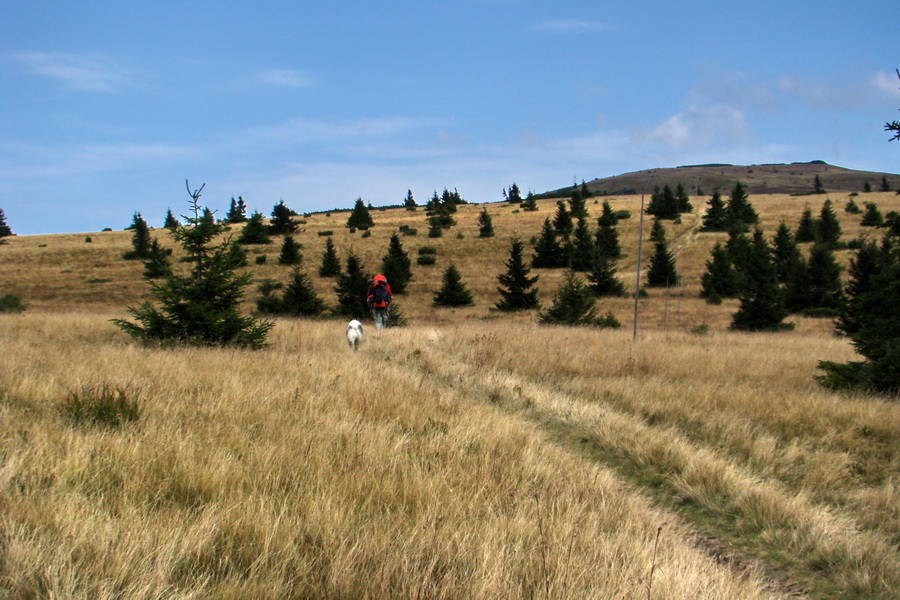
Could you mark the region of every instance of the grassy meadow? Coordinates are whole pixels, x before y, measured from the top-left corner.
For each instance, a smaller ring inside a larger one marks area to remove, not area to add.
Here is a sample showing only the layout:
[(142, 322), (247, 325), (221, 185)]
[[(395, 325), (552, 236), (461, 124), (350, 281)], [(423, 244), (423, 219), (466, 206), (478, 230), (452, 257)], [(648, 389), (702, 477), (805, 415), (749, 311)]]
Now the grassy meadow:
[[(900, 583), (900, 403), (880, 397), (835, 395), (814, 382), (817, 360), (853, 360), (850, 342), (834, 335), (831, 321), (793, 316), (793, 332), (748, 334), (727, 331), (736, 300), (712, 307), (697, 297), (709, 250), (725, 235), (697, 232), (706, 198), (692, 198), (694, 212), (665, 225), (682, 281), (681, 289), (653, 290), (641, 301), (637, 342), (632, 343), (632, 299), (601, 299), (598, 307), (619, 317), (621, 330), (537, 326), (535, 311), (508, 315), (491, 310), (512, 234), (528, 241), (555, 210), (555, 201), (543, 200), (534, 214), (506, 204), (462, 205), (455, 226), (440, 238), (428, 238), (423, 208), (373, 210), (375, 225), (367, 239), (344, 228), (347, 212), (309, 215), (295, 238), (303, 244), (304, 267), (327, 302), (334, 305), (333, 280), (317, 277), (327, 229), (343, 260), (351, 247), (374, 274), (391, 236), (403, 224), (419, 230), (401, 241), (415, 263), (409, 292), (397, 300), (410, 325), (373, 332), (356, 354), (346, 347), (343, 320), (276, 319), (266, 349), (140, 347), (108, 321), (149, 296), (141, 264), (121, 259), (131, 242), (130, 231), (13, 237), (0, 247), (0, 292), (19, 295), (28, 310), (0, 318), (0, 598), (620, 598), (631, 599), (896, 598)], [(833, 201), (847, 241), (863, 233), (858, 216), (844, 213), (847, 194), (750, 196), (769, 237), (782, 220), (795, 227), (807, 202), (816, 215), (826, 196)], [(134, 420), (106, 426), (75, 417), (72, 402), (114, 391), (140, 412)], [(618, 263), (619, 277), (634, 292), (640, 197), (616, 197), (611, 206), (633, 213), (617, 227), (626, 256)], [(430, 298), (448, 264), (455, 264), (476, 301), (472, 308), (433, 308)], [(291, 268), (277, 265), (280, 238), (267, 247), (249, 247), (253, 278), (287, 280)], [(537, 270), (541, 304), (548, 307), (563, 271)], [(900, 209), (900, 195), (872, 192), (854, 202), (875, 201), (883, 212)], [(497, 237), (478, 238), (477, 214), (487, 205)], [(414, 257), (421, 246), (437, 247), (437, 265), (417, 266)], [(643, 268), (648, 263), (650, 222), (645, 219)], [(153, 231), (165, 247), (174, 246), (167, 231)], [(252, 310), (257, 291), (248, 287), (245, 309)], [(589, 199), (592, 230), (601, 209)]]

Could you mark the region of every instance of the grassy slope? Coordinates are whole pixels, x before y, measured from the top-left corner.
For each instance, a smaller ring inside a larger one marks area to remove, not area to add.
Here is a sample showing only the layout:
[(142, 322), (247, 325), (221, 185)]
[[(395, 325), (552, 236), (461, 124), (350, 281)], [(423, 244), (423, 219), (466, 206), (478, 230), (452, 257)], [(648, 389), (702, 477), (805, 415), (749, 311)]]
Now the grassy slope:
[[(630, 300), (603, 301), (627, 325), (624, 331), (591, 331), (536, 327), (533, 313), (505, 317), (489, 311), (510, 234), (532, 237), (554, 204), (542, 203), (538, 214), (516, 213), (507, 205), (489, 205), (499, 237), (477, 239), (476, 206), (461, 207), (458, 227), (441, 239), (402, 238), (411, 255), (421, 244), (439, 247), (438, 266), (413, 268), (417, 279), (402, 305), (413, 326), (384, 332), (354, 356), (341, 343), (342, 323), (279, 320), (268, 351), (146, 349), (134, 346), (106, 321), (146, 291), (138, 266), (118, 259), (131, 240), (124, 231), (82, 236), (17, 237), (1, 248), (0, 281), (32, 307), (23, 315), (0, 318), (0, 435), (3, 439), (0, 478), (0, 582), (16, 595), (167, 596), (521, 597), (526, 596), (646, 598), (651, 566), (653, 598), (754, 598), (791, 589), (774, 583), (786, 578), (816, 597), (891, 597), (898, 586), (900, 530), (898, 406), (869, 397), (843, 398), (818, 389), (811, 379), (817, 359), (848, 360), (853, 351), (821, 320), (798, 319), (795, 333), (741, 336), (724, 331), (735, 305), (711, 307), (696, 299), (703, 262), (718, 235), (696, 233), (696, 214), (667, 227), (678, 254), (684, 297), (655, 292), (643, 302), (640, 343), (630, 344)], [(72, 425), (58, 410), (67, 390), (104, 383), (126, 386), (145, 409), (138, 423), (113, 432)], [(315, 273), (323, 241), (314, 232), (333, 228), (339, 252), (352, 245), (371, 269), (384, 252), (390, 232), (405, 222), (425, 232), (422, 211), (376, 211), (372, 238), (353, 237), (340, 227), (347, 214), (313, 215), (301, 235), (308, 270)], [(450, 311), (429, 306), (430, 294), (448, 263), (456, 263), (476, 298), (476, 307)], [(751, 197), (770, 234), (782, 219), (795, 224), (806, 201), (816, 210), (823, 198)], [(633, 285), (637, 219), (619, 225), (628, 258), (618, 264), (626, 284)], [(561, 274), (542, 270), (539, 285), (546, 305)], [(847, 238), (858, 234), (857, 220), (839, 210), (846, 198), (833, 195)], [(287, 278), (287, 268), (269, 264), (254, 268), (254, 276)], [(719, 562), (708, 558), (697, 539), (717, 538)], [(877, 201), (884, 211), (900, 206), (893, 194), (856, 198)], [(737, 556), (758, 557), (773, 570), (761, 574)], [(636, 211), (637, 198), (620, 198), (612, 205)], [(331, 281), (313, 277), (330, 302)], [(690, 335), (698, 324), (709, 324), (710, 336)], [(660, 525), (663, 531), (655, 560), (652, 540)], [(274, 262), (277, 244), (261, 250)]]

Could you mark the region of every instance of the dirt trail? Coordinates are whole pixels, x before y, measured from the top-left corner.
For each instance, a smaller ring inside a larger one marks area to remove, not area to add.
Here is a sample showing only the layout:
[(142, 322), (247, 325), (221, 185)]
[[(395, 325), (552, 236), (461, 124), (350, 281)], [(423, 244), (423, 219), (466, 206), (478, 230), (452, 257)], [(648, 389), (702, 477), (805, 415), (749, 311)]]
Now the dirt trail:
[[(857, 548), (872, 548), (872, 539), (831, 516), (828, 510), (789, 493), (777, 482), (766, 481), (718, 456), (670, 429), (662, 430), (636, 417), (599, 403), (588, 404), (545, 383), (514, 372), (503, 372), (485, 367), (465, 345), (456, 350), (448, 343), (433, 343), (402, 366), (444, 387), (466, 400), (488, 402), (515, 418), (527, 420), (548, 432), (548, 442), (566, 448), (586, 459), (599, 462), (618, 472), (636, 493), (647, 496), (662, 510), (667, 511), (680, 533), (705, 551), (718, 563), (738, 573), (754, 570), (765, 574), (770, 590), (785, 598), (806, 597), (805, 584), (830, 575), (796, 567), (796, 563), (815, 562), (814, 552), (848, 554), (866, 570), (868, 558)], [(765, 495), (793, 511), (782, 515), (792, 529), (787, 535), (806, 540), (827, 540), (824, 547), (784, 549), (787, 554), (806, 551), (812, 555), (807, 558), (790, 556), (795, 568), (785, 571), (785, 565), (762, 560), (757, 553), (773, 554), (768, 546), (754, 546), (754, 540), (738, 549), (725, 539), (737, 540), (733, 528), (737, 519), (753, 517), (732, 514), (745, 498)], [(679, 510), (678, 501), (672, 501), (682, 493), (676, 481), (682, 474), (657, 472), (658, 465), (640, 464), (643, 452), (655, 445), (660, 452), (678, 452), (688, 471), (694, 463), (710, 465), (735, 488), (723, 487), (721, 505), (697, 503), (696, 510)], [(825, 597), (841, 597), (841, 582), (829, 582), (825, 588), (836, 592)], [(876, 569), (883, 569), (892, 558), (888, 557), (873, 566), (868, 577), (879, 578)], [(630, 440), (635, 449), (616, 447), (615, 440)], [(656, 489), (648, 488), (644, 481), (652, 477)], [(888, 598), (892, 592), (886, 590), (877, 597)], [(713, 514), (711, 518), (695, 519), (702, 514)], [(724, 530), (718, 530), (721, 521), (726, 522)], [(801, 577), (794, 581), (788, 572)]]

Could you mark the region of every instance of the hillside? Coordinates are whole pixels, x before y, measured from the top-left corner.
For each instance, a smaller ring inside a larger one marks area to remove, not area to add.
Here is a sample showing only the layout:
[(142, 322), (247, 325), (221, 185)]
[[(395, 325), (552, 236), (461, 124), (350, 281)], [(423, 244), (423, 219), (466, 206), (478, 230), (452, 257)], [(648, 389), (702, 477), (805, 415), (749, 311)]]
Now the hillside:
[[(882, 178), (886, 178), (892, 190), (900, 190), (900, 175), (894, 174), (853, 170), (828, 164), (821, 161), (813, 161), (805, 163), (749, 165), (745, 166), (722, 164), (699, 165), (652, 169), (595, 179), (586, 183), (588, 189), (597, 194), (604, 195), (649, 194), (658, 186), (669, 185), (673, 188), (679, 184), (695, 193), (698, 189), (708, 194), (718, 187), (724, 194), (739, 179), (750, 194), (808, 194), (814, 190), (814, 179), (818, 175), (826, 191), (837, 193), (862, 192), (867, 182), (875, 190), (881, 190)], [(548, 197), (569, 193), (571, 187), (546, 193)]]
[[(183, 598), (567, 598), (765, 600), (797, 598), (893, 600), (900, 585), (900, 416), (897, 403), (863, 393), (849, 397), (826, 391), (813, 381), (818, 360), (853, 361), (854, 351), (827, 320), (793, 316), (793, 332), (746, 334), (727, 331), (736, 300), (709, 306), (697, 296), (711, 247), (726, 234), (697, 231), (706, 198), (693, 196), (693, 212), (665, 225), (682, 283), (640, 299), (637, 342), (632, 342), (633, 298), (601, 299), (599, 310), (616, 314), (621, 330), (538, 326), (534, 310), (508, 315), (492, 310), (512, 235), (529, 242), (556, 208), (555, 200), (541, 200), (535, 213), (504, 203), (459, 206), (455, 226), (439, 238), (427, 238), (424, 210), (374, 209), (370, 236), (344, 228), (347, 212), (315, 214), (300, 219), (303, 266), (327, 304), (335, 304), (334, 280), (317, 276), (327, 231), (343, 260), (352, 247), (369, 273), (377, 269), (391, 235), (404, 226), (418, 231), (400, 238), (414, 262), (410, 292), (397, 300), (410, 325), (376, 333), (366, 324), (366, 342), (354, 353), (342, 338), (346, 320), (277, 318), (266, 350), (142, 347), (109, 322), (127, 316), (126, 307), (150, 298), (140, 264), (121, 259), (131, 242), (131, 231), (11, 237), (0, 248), (0, 294), (17, 294), (28, 307), (23, 314), (0, 314), (0, 586), (10, 597)], [(782, 221), (795, 228), (805, 205), (817, 212), (827, 197), (834, 203), (845, 241), (873, 232), (844, 210), (851, 195), (833, 193), (799, 198), (784, 194), (750, 195), (768, 237)], [(607, 197), (614, 209), (632, 213), (617, 226), (625, 255), (616, 265), (629, 293), (635, 291), (640, 195)], [(472, 308), (435, 308), (430, 301), (448, 265), (455, 264), (476, 301)], [(252, 279), (287, 281), (292, 269), (277, 264), (280, 238), (248, 249)], [(136, 403), (140, 415), (125, 424), (74, 416), (109, 396)], [(561, 269), (535, 269), (541, 304), (548, 307), (563, 274)], [(900, 195), (876, 192), (852, 196), (855, 203), (876, 202), (883, 212), (900, 209)], [(488, 209), (497, 237), (478, 238), (478, 214)], [(435, 266), (414, 264), (425, 245), (437, 250)], [(588, 201), (592, 233), (603, 201)], [(152, 231), (163, 247), (175, 247), (168, 230)], [(249, 312), (258, 293), (254, 285), (244, 300)], [(644, 222), (644, 271), (650, 227)], [(852, 253), (841, 250), (837, 259), (846, 266)]]

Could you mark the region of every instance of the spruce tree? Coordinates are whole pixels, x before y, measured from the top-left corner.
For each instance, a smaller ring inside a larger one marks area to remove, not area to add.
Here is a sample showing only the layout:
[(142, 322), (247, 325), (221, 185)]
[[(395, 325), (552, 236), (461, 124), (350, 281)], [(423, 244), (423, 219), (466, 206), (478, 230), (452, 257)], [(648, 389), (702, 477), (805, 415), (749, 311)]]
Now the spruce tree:
[(844, 305), (844, 295), (842, 290), (841, 269), (834, 257), (831, 247), (825, 244), (817, 243), (811, 247), (807, 264), (809, 275), (809, 284), (807, 294), (809, 307), (821, 314), (824, 310), (837, 317)]
[(810, 273), (806, 259), (798, 253), (788, 264), (784, 275), (783, 290), (784, 307), (790, 313), (802, 313), (811, 307), (809, 294), (810, 280)]
[(520, 205), (523, 210), (527, 212), (533, 212), (538, 210), (535, 195), (530, 191), (525, 199)]
[(884, 219), (876, 203), (872, 202), (865, 202), (865, 211), (861, 220), (860, 225), (864, 227), (879, 227), (883, 225)]
[(666, 232), (665, 228), (660, 219), (654, 218), (649, 237), (650, 241), (655, 243), (661, 241), (665, 241), (666, 237)]
[(479, 237), (484, 238), (494, 237), (494, 232), (491, 215), (490, 215), (485, 207), (479, 215), (478, 221), (479, 227)]
[(289, 235), (293, 233), (298, 229), (298, 224), (291, 220), (294, 212), (286, 206), (282, 200), (274, 206), (271, 214), (272, 216), (269, 226), (269, 230), (272, 235)]
[(657, 187), (651, 196), (650, 202), (645, 209), (645, 213), (654, 216), (658, 219), (675, 219), (679, 213), (679, 204), (675, 194), (669, 185), (665, 184), (662, 190)]
[(386, 277), (393, 294), (404, 294), (409, 282), (413, 277), (411, 270), (411, 260), (406, 252), (403, 248), (399, 235), (395, 233), (391, 235), (387, 252), (382, 258), (381, 273)]
[(813, 217), (812, 212), (809, 206), (806, 206), (803, 212), (795, 234), (795, 239), (797, 243), (802, 243), (813, 242), (817, 239), (818, 229), (816, 221)]
[(726, 206), (728, 224), (730, 228), (738, 228), (745, 230), (751, 225), (757, 224), (759, 220), (758, 215), (749, 200), (749, 196), (740, 181), (736, 181)]
[(179, 220), (175, 217), (171, 210), (172, 209), (168, 209), (164, 221), (164, 228), (169, 230), (173, 230), (177, 228), (180, 224)]
[(833, 204), (830, 199), (826, 199), (820, 211), (820, 215), (816, 222), (817, 232), (816, 238), (819, 243), (827, 246), (833, 249), (840, 247), (840, 239), (842, 231), (841, 227), (833, 208)]
[(591, 270), (586, 277), (590, 283), (589, 288), (590, 292), (596, 297), (624, 297), (626, 293), (624, 286), (616, 275), (617, 269), (613, 260), (598, 250), (595, 254)]
[(650, 259), (647, 276), (647, 287), (659, 287), (674, 286), (677, 280), (676, 261), (674, 256), (668, 249), (667, 243), (663, 234), (658, 240), (654, 242), (654, 251)]
[[(239, 244), (235, 243), (230, 245), (228, 255), (228, 259), (232, 267), (236, 269), (239, 268), (248, 266), (247, 257), (247, 251)], [(266, 255), (262, 255), (264, 259)]]
[(593, 197), (594, 195), (589, 189), (584, 180), (582, 180), (581, 186), (580, 190), (582, 198), (586, 200)]
[(517, 204), (517, 205), (522, 203), (522, 198), (520, 189), (514, 181), (510, 187), (508, 191), (504, 190), (504, 195), (507, 201), (511, 204)]
[(773, 239), (772, 254), (778, 281), (783, 284), (787, 282), (787, 275), (793, 267), (795, 262), (801, 257), (797, 244), (791, 231), (783, 220), (779, 226)]
[(719, 304), (723, 298), (733, 298), (739, 296), (741, 280), (732, 263), (730, 255), (724, 246), (717, 242), (711, 252), (710, 258), (706, 263), (707, 271), (701, 277), (701, 288), (700, 297), (705, 298), (708, 303)]
[(409, 211), (416, 211), (417, 205), (413, 195), (412, 191), (408, 189), (407, 195), (404, 201), (404, 207)]
[(429, 200), (426, 205), (426, 216), (430, 216), (436, 214), (440, 207), (441, 199), (436, 190), (435, 189), (432, 196)]
[(232, 196), (229, 210), (226, 214), (225, 219), (228, 223), (236, 224), (245, 222), (247, 221), (246, 212), (246, 206), (241, 196), (239, 196), (237, 200)]
[(337, 254), (331, 237), (327, 237), (325, 244), (325, 249), (323, 252), (321, 265), (318, 272), (320, 277), (333, 277), (339, 274), (341, 270), (341, 266), (339, 258)]
[(0, 210), (0, 238), (14, 235), (6, 220), (5, 214), (1, 208)]
[(442, 277), (442, 283), (441, 288), (434, 293), (433, 300), (433, 304), (437, 306), (454, 307), (472, 305), (473, 301), (472, 294), (461, 280), (461, 275), (455, 266), (451, 264), (445, 271)]
[(580, 189), (575, 188), (569, 201), (569, 212), (573, 221), (582, 218), (587, 218), (588, 214), (586, 207), (586, 201)]
[(596, 252), (590, 231), (585, 217), (581, 216), (578, 220), (574, 233), (572, 243), (572, 249), (570, 257), (570, 268), (576, 271), (585, 272), (592, 270), (594, 258)]
[(751, 248), (750, 260), (747, 266), (748, 272), (741, 295), (739, 308), (732, 318), (731, 329), (745, 331), (774, 331), (792, 328), (794, 324), (786, 324), (782, 322), (788, 314), (784, 307), (782, 292), (777, 282), (774, 264), (771, 259), (771, 251), (761, 231), (757, 229), (754, 233)]
[(133, 231), (132, 240), (133, 249), (123, 254), (123, 258), (127, 260), (146, 260), (149, 256), (151, 245), (151, 238), (148, 225), (139, 212), (135, 212), (133, 221), (130, 227)]
[(456, 189), (452, 192), (445, 188), (442, 193), (441, 202), (447, 212), (451, 214), (457, 212), (457, 206), (461, 204), (466, 204), (467, 202), (463, 200)]
[(532, 268), (557, 268), (565, 265), (565, 258), (562, 248), (557, 239), (552, 225), (548, 216), (544, 222), (540, 236), (535, 245), (532, 263)]
[(302, 256), (300, 250), (301, 246), (294, 239), (292, 235), (285, 235), (283, 241), (280, 252), (278, 263), (282, 265), (299, 265), (302, 261)]
[[(856, 254), (857, 269), (863, 269), (863, 260), (869, 263), (864, 276), (858, 280), (853, 277), (858, 274), (851, 273), (851, 286), (847, 286), (848, 299), (847, 306), (837, 324), (838, 329), (848, 335), (855, 349), (865, 360), (843, 364), (827, 361), (820, 361), (818, 367), (826, 373), (815, 378), (827, 388), (869, 391), (888, 394), (895, 398), (900, 397), (900, 314), (897, 310), (896, 300), (900, 295), (900, 235), (892, 227), (887, 233), (876, 255), (873, 246), (865, 245)], [(862, 252), (869, 254), (868, 258), (863, 258)]]
[(880, 190), (883, 192), (887, 192), (892, 191), (890, 183), (888, 181), (886, 176), (883, 176), (882, 178)]
[(325, 302), (318, 296), (308, 275), (299, 268), (295, 268), (280, 300), (280, 307), (279, 314), (301, 317), (316, 317), (322, 315), (326, 309)]
[(861, 329), (865, 315), (861, 312), (862, 300), (866, 294), (875, 291), (875, 279), (885, 266), (886, 252), (873, 241), (866, 241), (858, 250), (855, 256), (851, 258), (848, 273), (848, 280), (845, 290), (847, 299), (836, 324), (838, 330), (848, 335), (853, 335)]
[(262, 294), (256, 300), (256, 312), (260, 314), (280, 314), (282, 308), (281, 297), (275, 293), (283, 287), (282, 283), (271, 279), (264, 279), (259, 285), (257, 289)]
[(463, 202), (456, 194), (452, 193), (445, 189), (442, 197), (439, 197), (436, 191), (426, 207), (426, 214), (430, 228), (429, 231), (429, 237), (441, 237), (444, 229), (448, 229), (457, 224), (452, 214), (457, 211), (457, 203)]
[(199, 201), (203, 186), (191, 194), (191, 207), (193, 216), (187, 218), (187, 225), (177, 227), (172, 236), (183, 248), (186, 262), (191, 264), (190, 273), (181, 276), (169, 273), (160, 283), (151, 282), (151, 294), (159, 304), (159, 309), (148, 302), (128, 310), (139, 323), (118, 319), (112, 321), (132, 337), (146, 343), (181, 343), (197, 345), (234, 345), (251, 348), (263, 347), (272, 324), (241, 315), (239, 311), (245, 288), (250, 283), (251, 273), (237, 274), (230, 257), (231, 239), (213, 246), (213, 241), (223, 233), (224, 226), (207, 217), (208, 211), (201, 212)]
[(341, 315), (357, 318), (361, 320), (369, 315), (369, 310), (367, 302), (367, 293), (372, 278), (371, 274), (364, 272), (360, 258), (350, 249), (346, 262), (346, 271), (337, 275), (335, 290), (338, 302), (335, 312)]
[(743, 289), (744, 281), (748, 278), (749, 265), (752, 260), (752, 254), (753, 252), (751, 240), (744, 234), (742, 230), (731, 230), (725, 246), (739, 279), (741, 289)]
[(157, 240), (153, 238), (145, 262), (143, 276), (147, 279), (158, 279), (171, 276), (171, 266), (167, 257), (172, 253), (171, 249), (164, 249)]
[(374, 226), (374, 222), (370, 214), (368, 209), (361, 198), (358, 198), (351, 213), (346, 222), (346, 227), (364, 230)]
[(726, 231), (728, 227), (728, 216), (725, 203), (722, 199), (720, 192), (716, 189), (707, 204), (707, 210), (703, 217), (701, 228), (702, 231)]
[(440, 221), (438, 217), (433, 216), (428, 219), (429, 224), (428, 237), (431, 238), (437, 238), (442, 237), (444, 228), (441, 226)]
[(817, 174), (814, 178), (814, 194), (825, 194), (826, 191), (819, 175)]
[(554, 230), (557, 236), (567, 237), (572, 233), (573, 227), (573, 223), (572, 216), (567, 207), (565, 202), (561, 200), (557, 200), (557, 210), (553, 222)]
[(595, 298), (582, 279), (570, 270), (565, 273), (564, 279), (555, 294), (550, 308), (539, 315), (539, 324), (554, 324), (574, 326), (594, 326), (599, 325)]
[(271, 239), (268, 232), (268, 229), (265, 224), (263, 215), (257, 211), (254, 212), (244, 226), (237, 240), (237, 244), (250, 245), (265, 245), (271, 243)]
[[(849, 214), (860, 214), (862, 211), (855, 202), (854, 198), (851, 197), (845, 206), (845, 212)], [(867, 190), (871, 192), (871, 189)]]
[(506, 272), (498, 275), (498, 281), (502, 287), (497, 289), (502, 299), (494, 306), (499, 310), (507, 312), (533, 309), (538, 308), (537, 289), (530, 289), (538, 280), (540, 276), (529, 277), (530, 269), (525, 265), (523, 257), (524, 245), (520, 239), (515, 237), (510, 240), (509, 258), (506, 262)]
[(595, 242), (596, 252), (598, 252), (610, 260), (614, 260), (620, 258), (622, 254), (618, 236), (617, 225), (618, 220), (608, 201), (604, 201), (602, 208), (602, 213), (598, 220), (598, 228), (595, 234)]

